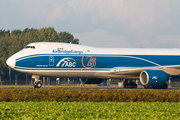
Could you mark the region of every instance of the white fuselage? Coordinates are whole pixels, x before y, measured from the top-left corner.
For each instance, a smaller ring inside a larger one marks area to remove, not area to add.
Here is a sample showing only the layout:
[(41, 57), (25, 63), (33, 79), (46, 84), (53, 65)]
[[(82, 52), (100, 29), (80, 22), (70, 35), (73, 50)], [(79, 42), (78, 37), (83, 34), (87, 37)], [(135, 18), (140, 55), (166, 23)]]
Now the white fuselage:
[[(38, 42), (36, 43), (32, 43), (28, 45), (23, 49), (17, 53), (12, 56), (7, 60), (7, 64), (12, 68), (20, 72), (35, 75), (52, 77), (73, 78), (101, 78), (105, 79), (109, 78), (126, 79), (138, 79), (140, 72), (137, 72), (136, 70), (143, 68), (144, 69), (159, 68), (171, 75), (171, 74), (176, 75), (180, 74), (179, 65), (180, 67), (180, 49), (158, 49), (136, 48), (99, 48), (80, 45), (63, 43), (49, 42)], [(165, 67), (169, 70), (164, 70)], [(173, 68), (174, 70), (170, 69), (168, 68)], [(115, 70), (119, 70), (118, 72)], [(135, 72), (131, 72), (134, 70)]]

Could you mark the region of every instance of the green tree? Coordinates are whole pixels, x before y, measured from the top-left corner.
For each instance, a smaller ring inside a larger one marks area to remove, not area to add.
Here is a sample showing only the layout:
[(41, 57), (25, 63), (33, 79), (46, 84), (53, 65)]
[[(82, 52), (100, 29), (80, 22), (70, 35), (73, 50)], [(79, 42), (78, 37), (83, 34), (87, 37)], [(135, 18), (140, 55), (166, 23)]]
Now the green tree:
[(72, 43), (79, 44), (79, 40), (78, 39), (74, 39), (74, 36), (71, 34), (67, 32), (61, 32), (59, 33), (58, 34), (58, 42)]
[[(16, 29), (10, 32), (10, 30), (0, 30), (0, 75), (4, 78), (8, 79), (8, 67), (6, 64), (6, 62), (7, 58), (24, 48), (27, 44), (34, 42), (59, 42), (70, 43), (79, 44), (79, 39), (74, 39), (74, 36), (71, 34), (67, 32), (61, 32), (57, 33), (54, 28), (50, 27), (46, 28), (37, 29), (31, 28), (26, 28), (23, 30)], [(26, 75), (19, 73), (17, 73), (24, 77)]]

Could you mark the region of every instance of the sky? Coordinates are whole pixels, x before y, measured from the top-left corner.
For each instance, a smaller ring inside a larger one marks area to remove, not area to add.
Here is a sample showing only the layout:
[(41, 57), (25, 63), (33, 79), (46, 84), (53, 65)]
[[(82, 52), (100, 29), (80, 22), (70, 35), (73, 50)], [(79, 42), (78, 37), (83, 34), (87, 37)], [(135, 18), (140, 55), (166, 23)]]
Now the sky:
[(85, 45), (97, 47), (135, 47), (158, 48), (180, 48), (180, 0), (0, 0), (0, 29), (7, 30), (13, 30), (18, 29), (22, 30), (26, 28), (34, 28), (39, 29), (45, 27), (52, 27), (58, 32), (62, 31), (66, 31), (74, 35), (74, 37), (79, 39), (81, 45)]

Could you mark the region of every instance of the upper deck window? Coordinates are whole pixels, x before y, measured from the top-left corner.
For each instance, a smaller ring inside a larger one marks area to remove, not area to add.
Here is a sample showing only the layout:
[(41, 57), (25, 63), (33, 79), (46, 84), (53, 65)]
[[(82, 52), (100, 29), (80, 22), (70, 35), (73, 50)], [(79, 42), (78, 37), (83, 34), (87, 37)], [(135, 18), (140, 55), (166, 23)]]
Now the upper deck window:
[(25, 49), (30, 48), (35, 49), (35, 46), (26, 46)]

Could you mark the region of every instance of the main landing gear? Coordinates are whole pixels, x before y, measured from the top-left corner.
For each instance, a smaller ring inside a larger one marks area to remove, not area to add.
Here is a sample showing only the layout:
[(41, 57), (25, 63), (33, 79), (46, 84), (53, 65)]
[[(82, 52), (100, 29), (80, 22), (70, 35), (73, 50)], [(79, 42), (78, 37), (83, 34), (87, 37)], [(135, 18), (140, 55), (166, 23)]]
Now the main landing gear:
[(33, 84), (34, 88), (41, 88), (42, 84), (42, 82), (43, 81), (39, 80), (39, 76), (35, 75), (32, 75), (33, 80), (34, 78), (34, 83)]
[(137, 84), (134, 82), (132, 81), (134, 80), (129, 80), (125, 79), (124, 82), (124, 88), (137, 88)]
[(147, 89), (167, 89), (168, 87), (168, 85), (166, 83), (162, 85), (144, 85), (144, 88)]

